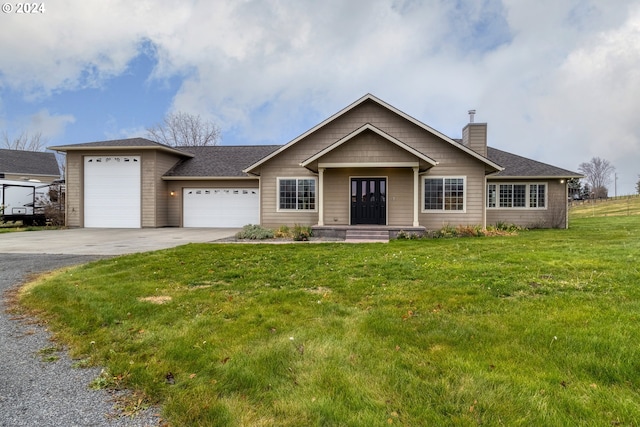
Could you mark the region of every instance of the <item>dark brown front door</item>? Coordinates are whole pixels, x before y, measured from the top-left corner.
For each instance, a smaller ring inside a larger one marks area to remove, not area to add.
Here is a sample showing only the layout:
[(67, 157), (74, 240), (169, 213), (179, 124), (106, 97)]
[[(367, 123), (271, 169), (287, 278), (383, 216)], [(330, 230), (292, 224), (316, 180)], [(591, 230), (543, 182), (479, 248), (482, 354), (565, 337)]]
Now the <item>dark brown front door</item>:
[(368, 224), (386, 225), (386, 178), (351, 178), (351, 225)]

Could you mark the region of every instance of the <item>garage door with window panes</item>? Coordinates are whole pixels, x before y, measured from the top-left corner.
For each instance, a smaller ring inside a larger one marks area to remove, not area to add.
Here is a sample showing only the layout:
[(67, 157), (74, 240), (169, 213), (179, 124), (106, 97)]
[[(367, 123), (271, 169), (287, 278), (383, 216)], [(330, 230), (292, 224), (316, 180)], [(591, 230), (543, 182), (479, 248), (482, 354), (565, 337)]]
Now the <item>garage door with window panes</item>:
[(238, 228), (248, 224), (259, 224), (259, 190), (255, 188), (184, 188), (183, 193), (183, 227), (231, 228)]
[(141, 160), (139, 156), (84, 156), (84, 226), (90, 228), (141, 228)]

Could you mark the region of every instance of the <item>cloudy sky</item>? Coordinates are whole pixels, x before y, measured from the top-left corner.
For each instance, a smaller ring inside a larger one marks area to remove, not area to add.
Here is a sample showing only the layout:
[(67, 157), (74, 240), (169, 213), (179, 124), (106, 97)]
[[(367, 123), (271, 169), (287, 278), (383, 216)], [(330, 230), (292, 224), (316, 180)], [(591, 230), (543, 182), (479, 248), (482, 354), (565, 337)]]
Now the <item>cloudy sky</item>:
[(617, 169), (617, 186), (612, 179), (609, 195), (633, 194), (640, 170), (640, 0), (194, 0), (58, 0), (44, 1), (38, 13), (17, 13), (18, 3), (6, 3), (0, 13), (0, 130), (15, 136), (23, 131), (42, 132), (51, 146), (145, 135), (145, 130), (171, 111), (194, 112), (214, 121), (222, 128), (222, 144), (283, 144), (369, 92), (451, 137), (460, 137), (469, 109), (477, 109), (476, 122), (488, 122), (490, 146), (573, 170), (596, 155), (610, 161)]

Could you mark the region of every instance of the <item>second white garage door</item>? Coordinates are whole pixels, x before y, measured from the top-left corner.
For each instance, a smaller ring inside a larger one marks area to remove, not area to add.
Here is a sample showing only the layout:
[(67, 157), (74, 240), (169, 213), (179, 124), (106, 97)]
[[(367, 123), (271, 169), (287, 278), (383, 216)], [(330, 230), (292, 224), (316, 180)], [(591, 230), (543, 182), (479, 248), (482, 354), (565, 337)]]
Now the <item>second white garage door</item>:
[(184, 188), (183, 193), (183, 203), (184, 227), (205, 227), (238, 228), (248, 224), (259, 224), (259, 189), (226, 188), (222, 189), (204, 188)]

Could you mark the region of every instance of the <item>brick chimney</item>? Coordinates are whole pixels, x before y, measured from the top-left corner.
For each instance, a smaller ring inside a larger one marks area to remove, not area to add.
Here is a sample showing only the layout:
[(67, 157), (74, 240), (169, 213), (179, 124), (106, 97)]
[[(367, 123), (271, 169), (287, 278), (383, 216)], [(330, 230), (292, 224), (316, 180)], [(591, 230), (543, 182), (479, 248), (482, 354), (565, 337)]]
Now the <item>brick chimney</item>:
[(487, 156), (487, 123), (474, 123), (474, 117), (477, 110), (469, 110), (470, 122), (464, 127), (462, 137), (462, 144), (485, 157)]

